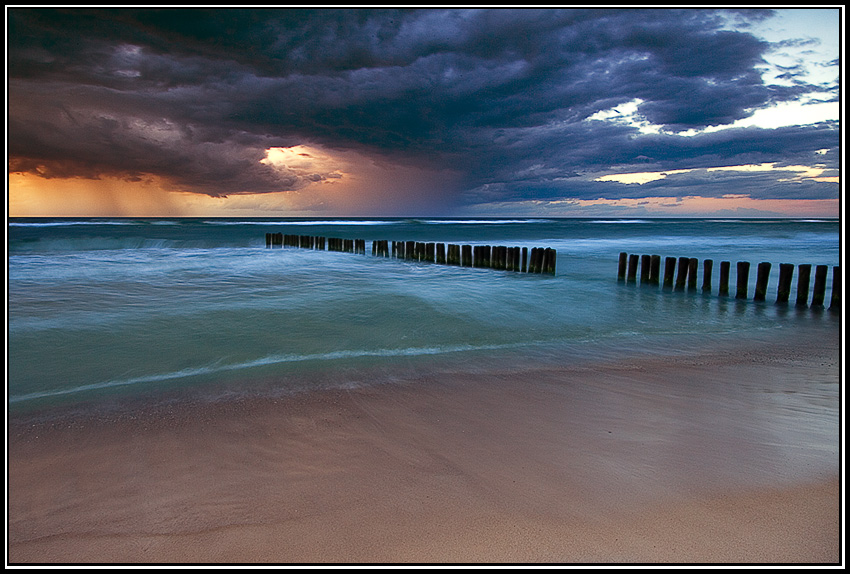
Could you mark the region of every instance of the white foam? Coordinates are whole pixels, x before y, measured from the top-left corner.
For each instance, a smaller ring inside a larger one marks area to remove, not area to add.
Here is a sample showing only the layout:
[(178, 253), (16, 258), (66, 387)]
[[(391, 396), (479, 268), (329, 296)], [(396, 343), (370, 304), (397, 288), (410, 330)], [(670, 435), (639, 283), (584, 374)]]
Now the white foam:
[(472, 219), (470, 220), (423, 220), (422, 223), (429, 224), (508, 224), (542, 223), (549, 220), (537, 219), (513, 219), (489, 220)]
[(605, 224), (631, 224), (652, 223), (648, 220), (638, 219), (631, 219), (629, 220), (594, 220), (590, 223)]
[(484, 350), (504, 349), (527, 345), (529, 343), (513, 343), (494, 345), (459, 345), (428, 347), (418, 347), (393, 349), (357, 350), (345, 350), (322, 353), (298, 355), (272, 355), (245, 362), (230, 364), (218, 364), (182, 369), (177, 371), (106, 381), (64, 389), (47, 390), (9, 397), (8, 403), (19, 403), (36, 399), (75, 394), (92, 391), (146, 383), (151, 383), (246, 369), (277, 364), (311, 361), (323, 361), (369, 357), (388, 357), (433, 355)]
[(381, 225), (390, 225), (398, 223), (397, 221), (377, 220), (326, 220), (268, 221), (261, 220), (249, 221), (224, 221), (208, 220), (203, 223), (214, 225), (257, 225), (268, 226), (272, 225), (299, 226), (314, 226), (325, 225), (344, 226), (349, 225), (358, 226)]
[(18, 222), (12, 221), (7, 224), (11, 227), (64, 227), (80, 225), (133, 225), (137, 222), (129, 221), (116, 221), (112, 220), (104, 221), (82, 221), (74, 220), (72, 221), (35, 222)]

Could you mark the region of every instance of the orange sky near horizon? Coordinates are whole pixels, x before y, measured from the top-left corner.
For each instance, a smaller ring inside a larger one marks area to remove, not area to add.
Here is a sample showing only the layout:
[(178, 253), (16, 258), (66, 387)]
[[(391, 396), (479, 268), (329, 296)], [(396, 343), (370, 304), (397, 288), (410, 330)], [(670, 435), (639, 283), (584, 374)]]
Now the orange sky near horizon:
[[(34, 175), (10, 174), (8, 180), (8, 217), (252, 217), (346, 216), (369, 215), (368, 208), (377, 209), (377, 204), (389, 202), (387, 187), (368, 193), (363, 184), (370, 183), (352, 178), (346, 183), (335, 181), (314, 183), (301, 190), (276, 193), (232, 195), (227, 197), (212, 197), (196, 193), (169, 191), (166, 183), (155, 179), (131, 182), (115, 178), (89, 179), (45, 179)], [(836, 218), (840, 216), (839, 198), (815, 200), (795, 199), (754, 199), (746, 195), (736, 194), (718, 198), (691, 196), (678, 198), (650, 197), (635, 199), (560, 200), (535, 203), (541, 207), (541, 215), (583, 216), (583, 212), (593, 215), (594, 208), (617, 208), (617, 214), (627, 217), (633, 214), (663, 216), (708, 216), (740, 213), (744, 216), (759, 216), (755, 210), (784, 217), (821, 217)], [(359, 203), (366, 211), (354, 208)], [(429, 215), (423, 212), (407, 215)]]
[[(263, 162), (288, 175), (296, 175), (307, 186), (282, 192), (232, 194), (225, 197), (214, 197), (198, 192), (178, 191), (171, 181), (155, 176), (132, 180), (103, 176), (97, 179), (81, 178), (44, 178), (36, 174), (12, 173), (8, 176), (8, 213), (10, 217), (200, 217), (327, 216), (390, 215), (406, 209), (426, 213), (443, 204), (445, 190), (451, 188), (450, 181), (457, 175), (451, 170), (433, 171), (381, 161), (375, 161), (354, 152), (327, 152), (318, 147), (296, 146), (292, 148), (270, 148)], [(308, 183), (313, 175), (321, 176), (315, 182)]]

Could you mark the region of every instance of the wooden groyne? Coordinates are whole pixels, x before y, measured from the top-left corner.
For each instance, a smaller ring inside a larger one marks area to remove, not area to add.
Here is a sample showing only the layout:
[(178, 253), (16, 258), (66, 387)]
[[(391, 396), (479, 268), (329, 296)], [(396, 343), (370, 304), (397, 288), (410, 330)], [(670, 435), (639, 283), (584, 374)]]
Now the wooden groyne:
[[(663, 279), (659, 278), (660, 255), (639, 255), (620, 252), (618, 263), (618, 282), (636, 284), (639, 269), (641, 285), (662, 285), (663, 291), (697, 291), (698, 259), (683, 257), (666, 257)], [(824, 308), (829, 269), (828, 265), (816, 265), (813, 286), (811, 280), (812, 264), (801, 264), (796, 266), (798, 272), (796, 302), (796, 307)], [(779, 276), (775, 303), (781, 305), (788, 305), (795, 265), (783, 263), (779, 265)], [(753, 301), (766, 301), (768, 294), (768, 283), (772, 266), (770, 262), (762, 262), (757, 265), (755, 289), (753, 295)], [(736, 265), (735, 299), (748, 299), (750, 262), (740, 261)], [(840, 312), (841, 284), (840, 266), (832, 266), (832, 286), (829, 310)], [(721, 260), (717, 291), (719, 296), (729, 296), (729, 289), (731, 262)], [(709, 295), (712, 290), (713, 259), (704, 259), (701, 292)]]
[[(527, 273), (555, 275), (557, 254), (555, 249), (538, 247), (531, 248), (514, 246), (464, 245), (430, 242), (373, 240), (371, 244), (371, 254), (376, 257), (382, 257), (438, 264), (480, 268)], [(345, 239), (298, 235), (287, 235), (280, 233), (266, 233), (266, 248), (293, 247), (322, 250), (335, 251), (366, 254), (366, 239)]]

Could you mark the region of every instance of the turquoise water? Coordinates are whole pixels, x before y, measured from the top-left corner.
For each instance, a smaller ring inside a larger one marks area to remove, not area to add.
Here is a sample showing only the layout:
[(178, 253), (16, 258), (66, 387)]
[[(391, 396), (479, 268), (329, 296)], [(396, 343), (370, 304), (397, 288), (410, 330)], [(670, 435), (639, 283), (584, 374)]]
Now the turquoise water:
[[(481, 220), (411, 219), (334, 220), (132, 219), (12, 219), (8, 226), (8, 405), (11, 413), (71, 404), (93, 404), (130, 397), (156, 397), (179, 389), (196, 393), (286, 392), (315, 386), (357, 384), (410, 371), (425, 372), (443, 368), (483, 368), (521, 361), (568, 363), (631, 352), (675, 352), (682, 341), (787, 336), (805, 328), (835, 341), (837, 314), (796, 309), (796, 271), (789, 308), (775, 305), (779, 263), (830, 265), (826, 301), (829, 307), (833, 267), (840, 264), (840, 223), (833, 220), (714, 220), (495, 219)], [(554, 248), (558, 253), (555, 276), (442, 265), (371, 256), (372, 240), (436, 242)], [(731, 298), (617, 282), (619, 252), (715, 260), (715, 290), (719, 261), (732, 261)], [(367, 240), (366, 255), (293, 248), (266, 249), (266, 232)], [(734, 300), (735, 262), (751, 261), (748, 293), (753, 294), (758, 262), (773, 263), (766, 302)]]

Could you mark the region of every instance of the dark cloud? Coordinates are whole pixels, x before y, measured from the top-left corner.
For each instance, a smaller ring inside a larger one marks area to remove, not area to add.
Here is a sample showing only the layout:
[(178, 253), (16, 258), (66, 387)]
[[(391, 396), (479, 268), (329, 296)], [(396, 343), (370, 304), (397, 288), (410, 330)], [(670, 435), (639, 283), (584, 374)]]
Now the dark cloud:
[[(556, 9), (488, 10), (434, 9), (9, 9), (8, 16), (9, 170), (53, 177), (113, 175), (130, 179), (161, 175), (178, 189), (214, 195), (295, 190), (327, 175), (282, 172), (260, 163), (269, 147), (309, 144), (354, 151), (404, 165), (460, 173), (456, 198), (459, 204), (487, 197), (507, 200), (535, 196), (558, 197), (623, 197), (635, 192), (625, 186), (581, 180), (580, 175), (616, 166), (674, 169), (773, 161), (810, 162), (814, 149), (838, 149), (837, 125), (775, 129), (738, 129), (687, 137), (638, 134), (634, 127), (587, 119), (597, 112), (640, 99), (638, 112), (648, 121), (673, 131), (727, 124), (748, 116), (752, 109), (825, 89), (802, 81), (795, 66), (784, 71), (792, 81), (783, 87), (766, 85), (759, 71), (764, 55), (775, 47), (748, 33), (727, 30), (730, 20), (742, 27), (765, 18), (770, 11)], [(833, 154), (821, 159), (837, 167)], [(802, 195), (822, 193), (798, 187)]]

